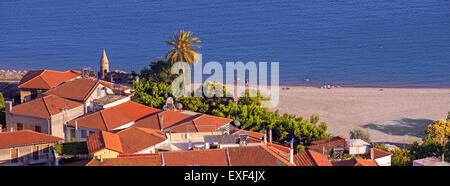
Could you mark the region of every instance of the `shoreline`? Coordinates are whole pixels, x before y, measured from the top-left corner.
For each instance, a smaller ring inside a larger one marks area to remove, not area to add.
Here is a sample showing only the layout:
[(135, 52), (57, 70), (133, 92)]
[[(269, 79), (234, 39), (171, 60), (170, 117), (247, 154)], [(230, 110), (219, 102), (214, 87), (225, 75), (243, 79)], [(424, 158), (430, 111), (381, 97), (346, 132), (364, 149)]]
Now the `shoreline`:
[[(329, 89), (321, 89), (317, 87), (307, 86), (280, 86), (279, 99), (279, 104), (274, 108), (268, 109), (271, 111), (279, 110), (280, 114), (288, 113), (300, 116), (306, 119), (313, 115), (319, 115), (319, 122), (325, 122), (328, 127), (327, 132), (336, 135), (349, 137), (349, 131), (356, 128), (360, 128), (368, 131), (373, 142), (398, 143), (410, 144), (415, 141), (420, 143), (426, 128), (432, 121), (440, 119), (445, 119), (450, 109), (450, 88), (402, 88), (390, 87), (386, 88), (376, 87), (345, 87)], [(289, 90), (280, 90), (285, 87), (289, 87)]]

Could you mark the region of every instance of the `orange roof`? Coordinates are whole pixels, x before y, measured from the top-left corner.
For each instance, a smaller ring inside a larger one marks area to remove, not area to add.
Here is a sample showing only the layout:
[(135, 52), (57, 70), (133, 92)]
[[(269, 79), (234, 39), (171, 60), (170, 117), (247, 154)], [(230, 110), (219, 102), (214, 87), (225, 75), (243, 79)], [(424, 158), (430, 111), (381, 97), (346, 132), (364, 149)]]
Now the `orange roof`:
[(120, 87), (114, 85), (113, 83), (101, 80), (100, 79), (100, 83), (103, 85), (108, 87), (112, 89), (123, 90), (121, 91), (126, 90), (132, 89), (130, 88), (132, 87), (120, 85)]
[(116, 133), (120, 138), (120, 141), (122, 145), (123, 149), (123, 153), (128, 154), (132, 154), (138, 152), (147, 148), (163, 142), (166, 140), (166, 136), (162, 132), (158, 130), (142, 128), (135, 127), (131, 127), (126, 129), (125, 129)]
[(64, 140), (64, 139), (46, 134), (41, 133), (32, 131), (30, 130), (19, 130), (21, 131), (5, 132), (1, 132), (0, 135), (0, 148), (2, 148), (20, 146), (35, 144), (47, 143), (54, 142), (58, 142)]
[(375, 160), (370, 160), (354, 158), (355, 159), (344, 160), (331, 162), (335, 166), (378, 166), (378, 165)]
[(163, 159), (166, 166), (197, 166), (195, 165), (204, 166), (229, 166), (227, 155), (225, 149), (208, 149), (210, 150), (188, 151), (178, 151), (166, 152), (162, 152)]
[(131, 127), (120, 131), (116, 133), (112, 133), (104, 131), (98, 132), (88, 136), (86, 142), (90, 153), (94, 153), (104, 148), (108, 149), (113, 150), (120, 153), (131, 154), (138, 152), (147, 148), (165, 141), (166, 139), (165, 135), (160, 131), (150, 129)]
[(75, 120), (78, 126), (88, 128), (109, 131), (113, 130), (123, 125), (130, 123), (148, 115), (156, 113), (160, 111), (160, 110), (137, 103), (135, 102), (129, 101), (113, 107), (112, 107), (96, 112), (86, 115), (76, 119), (69, 122), (68, 125), (75, 126)]
[(297, 166), (332, 166), (331, 162), (330, 162), (326, 156), (320, 153), (313, 151), (307, 150), (307, 151), (294, 155), (294, 161)]
[(57, 114), (61, 112), (64, 107), (67, 110), (82, 106), (82, 104), (80, 103), (69, 100), (53, 95), (41, 97), (30, 101), (13, 107), (11, 113), (17, 114), (42, 118), (49, 118), (53, 115)]
[(195, 125), (197, 129), (197, 132), (208, 132), (217, 130), (217, 128), (218, 128), (233, 121), (232, 119), (214, 116), (206, 114), (202, 114), (194, 119), (193, 120)]
[(392, 155), (391, 153), (377, 148), (373, 148), (374, 154), (374, 159), (376, 159), (384, 157), (391, 155)]
[(336, 137), (328, 138), (311, 142), (312, 145), (308, 146), (307, 148), (311, 150), (313, 150), (317, 152), (322, 152), (324, 149), (327, 153), (329, 148), (334, 148), (338, 147), (343, 148), (345, 147), (345, 139), (347, 139), (340, 136), (338, 136)]
[(47, 70), (32, 70), (34, 71), (29, 71), (21, 80), (18, 87), (20, 88), (39, 89), (50, 89), (55, 87), (67, 81), (69, 81), (81, 75), (81, 72), (73, 70), (68, 70), (63, 72), (59, 71)]
[(44, 93), (44, 94), (49, 95), (56, 95), (64, 98), (73, 100), (81, 102), (83, 102), (87, 100), (95, 90), (100, 83), (100, 81), (95, 79), (89, 78), (79, 78), (65, 83), (52, 89), (51, 89)]
[[(214, 116), (205, 114), (199, 114), (192, 116), (190, 116), (185, 114), (183, 114), (187, 116), (186, 118), (176, 123), (172, 124), (168, 126), (165, 123), (163, 128), (172, 130), (174, 132), (206, 132), (217, 131), (218, 128), (232, 121), (231, 119)], [(178, 113), (173, 111), (171, 112)]]
[(88, 166), (160, 166), (162, 165), (161, 158), (159, 154), (148, 154), (147, 156), (125, 157), (110, 158), (106, 158), (101, 161), (94, 158), (85, 165)]
[(238, 136), (240, 135), (238, 134), (244, 133), (248, 133), (248, 135), (251, 139), (252, 138), (263, 140), (264, 134), (259, 132), (250, 131), (241, 129), (242, 130), (235, 131), (233, 134), (233, 135)]
[(108, 132), (104, 131), (100, 131), (90, 135), (87, 137), (86, 142), (88, 149), (89, 153), (92, 154), (98, 151), (103, 149), (107, 149), (115, 151), (123, 154), (123, 150), (121, 142), (119, 136), (115, 134)]
[(170, 110), (166, 110), (149, 116), (141, 119), (135, 122), (134, 126), (146, 128), (156, 129), (160, 129), (161, 118), (164, 129), (169, 129), (173, 132), (207, 132), (214, 131), (218, 128), (232, 121), (231, 119), (213, 116), (205, 114), (198, 114), (193, 116)]
[(242, 147), (233, 147), (227, 148), (231, 166), (294, 166), (281, 156), (264, 146), (244, 146)]

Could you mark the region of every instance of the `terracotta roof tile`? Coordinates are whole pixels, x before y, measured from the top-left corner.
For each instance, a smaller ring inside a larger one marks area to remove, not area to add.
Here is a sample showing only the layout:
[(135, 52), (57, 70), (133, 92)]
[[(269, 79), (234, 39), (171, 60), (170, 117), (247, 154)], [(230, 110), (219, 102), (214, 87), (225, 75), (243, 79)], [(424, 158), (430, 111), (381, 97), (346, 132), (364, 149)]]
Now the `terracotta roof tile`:
[(336, 137), (330, 138), (314, 141), (310, 143), (313, 144), (307, 147), (307, 148), (311, 150), (313, 150), (317, 152), (322, 152), (324, 149), (327, 153), (329, 148), (334, 148), (339, 147), (344, 148), (346, 143), (345, 142), (345, 138), (341, 137), (342, 136), (338, 136)]
[(120, 141), (122, 145), (123, 149), (123, 153), (128, 154), (132, 154), (138, 152), (155, 145), (163, 142), (166, 140), (166, 136), (160, 131), (152, 129), (141, 128), (135, 127), (131, 127), (126, 129), (125, 129), (116, 133), (120, 138)]
[(44, 94), (49, 95), (56, 95), (64, 98), (82, 102), (86, 101), (95, 90), (98, 85), (100, 84), (99, 80), (94, 79), (90, 78), (80, 78), (65, 83), (58, 86), (45, 92)]
[(337, 161), (332, 162), (333, 166), (377, 166), (379, 165), (375, 162), (377, 161), (371, 160), (361, 159), (353, 158), (353, 159)]
[(64, 139), (46, 134), (41, 133), (32, 131), (30, 130), (19, 130), (21, 131), (5, 132), (1, 132), (0, 135), (0, 148), (12, 147), (17, 146), (21, 146), (35, 144), (54, 142), (58, 142), (64, 140)]
[(161, 158), (159, 154), (149, 154), (145, 156), (129, 157), (108, 158), (103, 159), (102, 161), (95, 159), (93, 159), (86, 164), (86, 166), (160, 166), (162, 165)]
[(209, 149), (211, 150), (189, 151), (178, 151), (166, 152), (162, 152), (164, 162), (166, 166), (223, 166), (229, 166), (225, 149)]
[(21, 80), (18, 87), (20, 88), (39, 89), (50, 89), (55, 87), (67, 81), (69, 81), (81, 75), (81, 72), (73, 70), (68, 70), (63, 72), (59, 71), (45, 70), (32, 70), (34, 71), (29, 71)]
[(229, 156), (231, 166), (294, 166), (285, 159), (271, 150), (264, 146), (246, 146), (244, 147), (233, 147), (227, 148)]
[(68, 125), (75, 126), (75, 120), (78, 126), (88, 128), (102, 130), (110, 131), (115, 129), (121, 126), (132, 122), (149, 115), (159, 112), (160, 110), (137, 103), (135, 102), (129, 101), (113, 107), (112, 107), (96, 112), (86, 115), (76, 119), (69, 122)]
[(233, 135), (238, 136), (240, 135), (238, 134), (244, 133), (248, 133), (249, 137), (257, 139), (259, 139), (263, 140), (264, 134), (259, 132), (255, 132), (241, 129), (242, 130), (235, 131), (233, 134)]
[(332, 166), (331, 162), (330, 162), (326, 156), (320, 153), (313, 151), (311, 151), (307, 150), (307, 151), (294, 155), (294, 161), (297, 166)]
[(214, 116), (206, 114), (202, 114), (198, 117), (197, 117), (193, 120), (198, 132), (206, 132), (215, 131), (220, 127), (231, 122), (233, 120), (232, 119)]
[(103, 149), (107, 149), (122, 153), (124, 152), (121, 141), (120, 137), (116, 134), (104, 131), (100, 131), (90, 135), (87, 137), (86, 142), (88, 149), (89, 153), (92, 154), (98, 151)]
[(374, 159), (376, 159), (384, 157), (391, 155), (392, 155), (391, 153), (377, 148), (373, 148), (374, 154)]
[(80, 103), (69, 100), (53, 95), (52, 95), (42, 97), (17, 105), (13, 107), (11, 113), (18, 114), (43, 118), (49, 118), (53, 115), (57, 114), (61, 112), (64, 107), (68, 110), (79, 107), (83, 105)]

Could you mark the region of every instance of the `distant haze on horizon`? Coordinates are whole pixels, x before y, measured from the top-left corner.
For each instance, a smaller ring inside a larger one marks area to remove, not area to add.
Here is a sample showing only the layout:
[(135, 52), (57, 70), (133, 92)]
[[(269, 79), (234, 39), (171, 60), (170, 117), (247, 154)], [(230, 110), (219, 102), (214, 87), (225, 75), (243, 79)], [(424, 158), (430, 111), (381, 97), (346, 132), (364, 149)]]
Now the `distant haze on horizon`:
[[(230, 61), (280, 62), (280, 83), (292, 85), (321, 85), (327, 83), (348, 86), (418, 87), (450, 87), (450, 3), (446, 1), (420, 1), (402, 0), (394, 2), (377, 0), (364, 2), (358, 1), (345, 1), (333, 2), (325, 0), (309, 1), (285, 0), (281, 2), (274, 2), (267, 0), (251, 1), (231, 0), (227, 1), (209, 0), (185, 1), (147, 1), (143, 0), (109, 1), (98, 0), (94, 1), (44, 1), (40, 0), (22, 1), (2, 0), (0, 4), (0, 69), (22, 70), (43, 69), (63, 70), (90, 67), (97, 71), (102, 50), (106, 50), (111, 70), (139, 71), (151, 61), (164, 56), (170, 47), (165, 42), (173, 32), (183, 29), (192, 31), (202, 41), (200, 51), (203, 55), (203, 63), (214, 61), (222, 63)], [(305, 78), (311, 79), (306, 83)]]

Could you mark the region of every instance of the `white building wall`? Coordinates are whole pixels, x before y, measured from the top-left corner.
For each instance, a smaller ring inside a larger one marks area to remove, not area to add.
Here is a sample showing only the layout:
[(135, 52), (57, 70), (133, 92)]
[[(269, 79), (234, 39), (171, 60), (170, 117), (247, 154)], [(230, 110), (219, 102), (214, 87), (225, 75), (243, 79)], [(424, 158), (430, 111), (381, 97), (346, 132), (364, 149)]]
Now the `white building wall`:
[(383, 157), (375, 159), (374, 159), (378, 164), (380, 166), (391, 166), (391, 155)]

